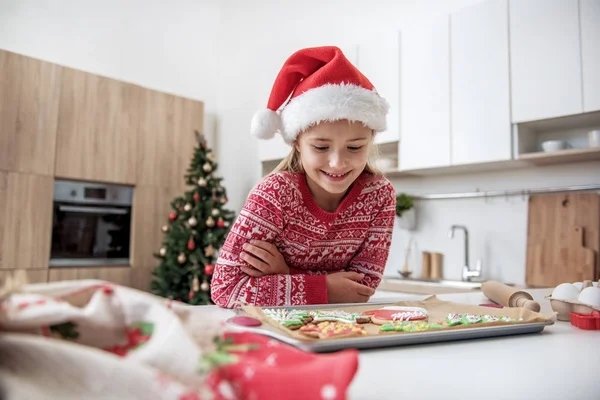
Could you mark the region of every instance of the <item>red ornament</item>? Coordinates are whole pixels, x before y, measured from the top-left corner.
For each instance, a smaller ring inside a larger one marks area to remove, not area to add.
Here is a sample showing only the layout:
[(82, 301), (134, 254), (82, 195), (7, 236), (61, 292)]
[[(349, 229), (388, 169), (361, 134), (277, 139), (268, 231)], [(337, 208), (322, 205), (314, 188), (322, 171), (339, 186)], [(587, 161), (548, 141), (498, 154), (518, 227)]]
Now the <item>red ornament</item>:
[(172, 211), (169, 215), (169, 219), (170, 221), (174, 221), (177, 217), (177, 214), (173, 212)]
[(200, 201), (200, 195), (198, 193), (194, 193), (193, 198), (196, 202)]
[(188, 250), (194, 250), (195, 248), (195, 244), (192, 238), (190, 238), (187, 245)]
[(224, 220), (220, 218), (219, 218), (216, 225), (217, 225), (218, 228), (223, 228), (224, 226)]
[(210, 264), (207, 264), (205, 267), (205, 274), (208, 275), (212, 275), (214, 271), (214, 265)]
[(192, 300), (194, 298), (194, 294), (193, 290), (190, 290), (189, 294), (188, 295), (189, 300)]

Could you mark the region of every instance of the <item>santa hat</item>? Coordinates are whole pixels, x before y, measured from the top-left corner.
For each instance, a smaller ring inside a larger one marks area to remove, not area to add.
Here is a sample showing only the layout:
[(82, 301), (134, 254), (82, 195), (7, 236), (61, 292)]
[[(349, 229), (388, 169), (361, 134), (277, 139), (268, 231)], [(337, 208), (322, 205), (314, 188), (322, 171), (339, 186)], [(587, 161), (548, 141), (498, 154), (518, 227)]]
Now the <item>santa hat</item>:
[(289, 145), (295, 140), (298, 134), (314, 124), (324, 121), (334, 121), (344, 119), (361, 122), (376, 132), (384, 131), (386, 127), (386, 116), (389, 106), (386, 100), (379, 96), (372, 84), (344, 55), (340, 49), (334, 46), (327, 46), (302, 49), (296, 52), (286, 60), (275, 81), (266, 108), (257, 112), (253, 117), (251, 125), (252, 136), (263, 139), (271, 139), (278, 131)]

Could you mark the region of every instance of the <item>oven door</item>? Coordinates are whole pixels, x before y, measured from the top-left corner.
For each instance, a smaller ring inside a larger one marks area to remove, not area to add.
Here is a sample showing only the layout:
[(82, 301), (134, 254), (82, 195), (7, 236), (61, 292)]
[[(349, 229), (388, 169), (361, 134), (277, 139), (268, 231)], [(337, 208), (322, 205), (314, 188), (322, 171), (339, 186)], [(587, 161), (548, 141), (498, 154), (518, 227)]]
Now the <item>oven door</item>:
[(103, 206), (85, 205), (55, 201), (54, 206), (50, 267), (63, 266), (99, 266), (130, 265), (131, 206)]

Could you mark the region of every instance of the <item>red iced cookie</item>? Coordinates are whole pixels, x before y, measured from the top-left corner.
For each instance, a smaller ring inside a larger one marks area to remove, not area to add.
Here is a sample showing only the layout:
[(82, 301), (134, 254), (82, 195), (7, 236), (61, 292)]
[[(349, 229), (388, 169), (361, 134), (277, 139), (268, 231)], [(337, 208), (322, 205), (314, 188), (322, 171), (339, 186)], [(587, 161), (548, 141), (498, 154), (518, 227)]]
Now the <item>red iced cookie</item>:
[(428, 320), (428, 315), (427, 310), (417, 307), (411, 307), (391, 306), (389, 307), (385, 307), (381, 309), (368, 311), (364, 314), (371, 315), (372, 323), (381, 324), (391, 321), (407, 321)]

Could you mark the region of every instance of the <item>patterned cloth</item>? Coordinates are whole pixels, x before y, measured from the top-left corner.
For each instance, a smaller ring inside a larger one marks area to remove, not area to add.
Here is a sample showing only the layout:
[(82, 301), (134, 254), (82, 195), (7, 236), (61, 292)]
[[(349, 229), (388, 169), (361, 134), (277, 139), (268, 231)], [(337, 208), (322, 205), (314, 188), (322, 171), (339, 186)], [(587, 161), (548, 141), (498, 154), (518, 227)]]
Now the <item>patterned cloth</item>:
[(341, 400), (346, 398), (348, 388), (358, 368), (358, 351), (352, 349), (330, 354), (311, 354), (254, 332), (232, 331), (224, 322), (234, 312), (213, 306), (191, 306), (161, 298), (133, 289), (98, 280), (81, 280), (22, 286), (0, 296), (0, 398), (7, 400), (28, 399), (77, 399), (100, 400), (110, 399), (157, 400), (317, 399)]
[[(353, 271), (366, 274), (361, 283), (376, 289), (381, 280), (389, 252), (395, 215), (395, 189), (387, 178), (366, 173), (359, 176), (335, 212), (324, 211), (315, 202), (308, 187), (305, 174), (282, 172), (267, 176), (251, 193), (230, 232), (219, 254), (211, 284), (212, 300), (221, 307), (232, 308), (242, 304), (265, 306), (327, 304), (326, 274), (343, 271)], [(242, 272), (240, 266), (246, 263), (239, 257), (243, 245), (253, 239), (264, 240), (275, 244), (292, 272), (288, 275), (270, 275), (254, 278)]]

